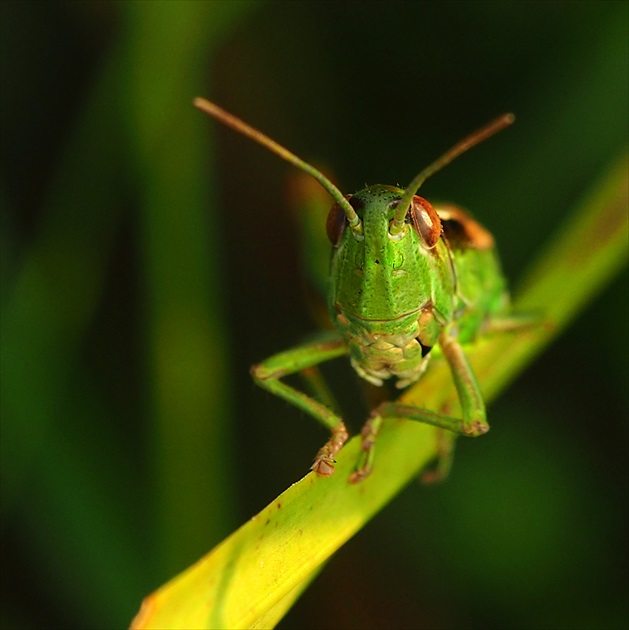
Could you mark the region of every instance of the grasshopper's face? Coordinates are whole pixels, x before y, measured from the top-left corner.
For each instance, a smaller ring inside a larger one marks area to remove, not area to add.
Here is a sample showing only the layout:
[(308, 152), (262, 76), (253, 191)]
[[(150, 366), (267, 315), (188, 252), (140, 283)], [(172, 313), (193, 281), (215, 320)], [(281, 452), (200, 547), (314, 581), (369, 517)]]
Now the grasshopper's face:
[(441, 234), (441, 223), (435, 210), (425, 199), (415, 196), (406, 218), (406, 228), (398, 235), (390, 235), (390, 224), (394, 217), (395, 209), (403, 191), (391, 186), (376, 185), (367, 188), (350, 197), (349, 202), (362, 220), (364, 234), (359, 238), (349, 229), (343, 212), (336, 204), (329, 213), (327, 228), (330, 239), (335, 247), (332, 260), (330, 306), (332, 313), (341, 312), (362, 320), (387, 322), (402, 318), (418, 311), (433, 298), (435, 287), (435, 259)]

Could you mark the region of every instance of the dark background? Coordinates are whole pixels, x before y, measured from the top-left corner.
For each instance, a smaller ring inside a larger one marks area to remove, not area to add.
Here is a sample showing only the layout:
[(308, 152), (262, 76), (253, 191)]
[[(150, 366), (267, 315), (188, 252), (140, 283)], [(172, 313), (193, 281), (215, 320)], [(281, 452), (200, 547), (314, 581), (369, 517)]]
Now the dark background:
[[(468, 206), (496, 237), (507, 274), (514, 286), (578, 201), (627, 144), (628, 12), (625, 2), (15, 2), (2, 0), (1, 13), (2, 513), (2, 628), (110, 628), (127, 626), (143, 596), (198, 558), (303, 474), (325, 435), (317, 425), (251, 384), (249, 365), (302, 339), (314, 327), (301, 288), (299, 235), (284, 192), (290, 166), (204, 117), (189, 104), (197, 94), (211, 98), (302, 155), (332, 170), (344, 193), (369, 183), (404, 184), (461, 136), (505, 110), (517, 113), (517, 124), (434, 177), (421, 191), (428, 198), (446, 198)], [(489, 410), (493, 431), (480, 442), (460, 444), (449, 483), (429, 489), (414, 483), (338, 553), (280, 626), (286, 628), (622, 628), (627, 621), (627, 270)], [(338, 380), (353, 378), (341, 363)]]

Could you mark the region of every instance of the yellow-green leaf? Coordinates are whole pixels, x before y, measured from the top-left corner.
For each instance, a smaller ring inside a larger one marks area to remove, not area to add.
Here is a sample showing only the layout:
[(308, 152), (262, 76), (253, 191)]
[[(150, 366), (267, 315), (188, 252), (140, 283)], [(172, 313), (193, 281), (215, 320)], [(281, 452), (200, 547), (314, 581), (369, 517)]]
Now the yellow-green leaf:
[[(378, 439), (375, 472), (361, 484), (353, 485), (346, 482), (358, 456), (360, 438), (353, 438), (340, 453), (334, 477), (321, 479), (311, 472), (287, 490), (201, 560), (146, 598), (132, 628), (252, 628), (273, 627), (312, 579), (325, 561), (428, 464), (436, 451), (435, 428), (403, 420), (387, 420)], [(596, 293), (626, 262), (628, 250), (627, 156), (612, 167), (603, 182), (590, 194), (562, 234), (539, 260), (514, 307), (540, 314), (540, 325), (514, 335), (503, 335), (482, 339), (469, 354), (488, 402), (576, 315), (578, 309)], [(436, 361), (418, 384), (402, 395), (401, 402), (413, 402), (435, 409), (456, 398), (446, 364)], [(577, 273), (583, 282), (572, 282)]]

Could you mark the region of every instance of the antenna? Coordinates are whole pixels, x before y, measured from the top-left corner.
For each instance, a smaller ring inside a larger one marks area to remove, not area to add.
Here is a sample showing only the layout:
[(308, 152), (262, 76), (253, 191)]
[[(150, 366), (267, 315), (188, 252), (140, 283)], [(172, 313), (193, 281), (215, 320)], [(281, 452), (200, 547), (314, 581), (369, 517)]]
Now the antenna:
[(362, 236), (363, 230), (362, 222), (355, 211), (341, 192), (332, 182), (313, 166), (303, 160), (293, 153), (258, 130), (204, 98), (194, 98), (193, 105), (237, 132), (248, 137), (257, 143), (268, 149), (286, 161), (310, 175), (319, 182), (343, 210), (354, 234), (358, 237)]
[(516, 120), (513, 113), (506, 113), (476, 131), (459, 142), (431, 164), (416, 175), (405, 190), (397, 206), (394, 218), (390, 227), (390, 234), (395, 235), (402, 232), (406, 215), (414, 196), (420, 187), (428, 178), (468, 150), (509, 126)]

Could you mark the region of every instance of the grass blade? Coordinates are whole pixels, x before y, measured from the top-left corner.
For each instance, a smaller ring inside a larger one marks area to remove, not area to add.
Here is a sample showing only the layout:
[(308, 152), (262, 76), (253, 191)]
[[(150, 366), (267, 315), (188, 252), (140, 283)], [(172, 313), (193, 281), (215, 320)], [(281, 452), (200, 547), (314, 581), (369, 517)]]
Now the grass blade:
[[(303, 588), (327, 559), (352, 536), (435, 456), (435, 436), (432, 427), (406, 421), (386, 421), (378, 442), (377, 465), (371, 477), (360, 485), (349, 485), (347, 480), (358, 454), (360, 439), (353, 438), (339, 455), (336, 475), (329, 479), (321, 479), (310, 473), (292, 486), (201, 560), (148, 597), (132, 624), (132, 628), (238, 628), (272, 626), (279, 617), (272, 612), (283, 610), (282, 606)], [(560, 236), (534, 266), (515, 303), (515, 309), (537, 312), (542, 315), (542, 324), (522, 334), (483, 339), (470, 355), (488, 400), (492, 398), (565, 327), (578, 311), (626, 263), (628, 250), (627, 227), (627, 156), (610, 169), (605, 178), (586, 199)], [(435, 363), (418, 385), (403, 394), (400, 400), (437, 408), (454, 397), (453, 387), (445, 363)], [(583, 282), (573, 282), (577, 272)]]

